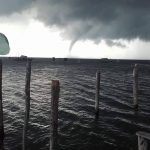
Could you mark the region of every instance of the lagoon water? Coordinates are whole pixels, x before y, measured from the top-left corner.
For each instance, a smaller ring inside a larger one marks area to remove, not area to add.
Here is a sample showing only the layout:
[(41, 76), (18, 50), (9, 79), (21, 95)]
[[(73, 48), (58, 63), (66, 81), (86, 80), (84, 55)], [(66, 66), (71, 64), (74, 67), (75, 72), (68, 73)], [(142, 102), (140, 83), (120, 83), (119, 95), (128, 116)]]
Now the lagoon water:
[[(145, 131), (150, 133), (150, 67), (140, 67), (139, 82), (140, 93), (139, 94), (139, 111), (137, 112), (132, 109), (132, 77), (133, 63), (116, 62), (103, 62), (101, 63), (97, 61), (69, 62), (71, 61), (60, 62), (44, 61), (33, 61), (32, 65), (31, 88), (31, 105), (29, 126), (28, 135), (28, 150), (49, 150), (49, 131), (50, 115), (51, 83), (51, 79), (59, 79), (61, 86), (59, 104), (59, 122), (58, 135), (59, 150), (137, 150), (137, 136), (134, 134), (138, 131)], [(4, 115), (5, 135), (4, 146), (5, 150), (20, 150), (22, 145), (22, 131), (24, 120), (24, 104), (25, 106), (24, 94), (25, 78), (26, 62), (22, 61), (17, 61), (11, 60), (3, 63), (3, 99)], [(94, 109), (95, 85), (95, 73), (99, 68), (101, 72), (100, 108), (99, 118), (95, 118)]]

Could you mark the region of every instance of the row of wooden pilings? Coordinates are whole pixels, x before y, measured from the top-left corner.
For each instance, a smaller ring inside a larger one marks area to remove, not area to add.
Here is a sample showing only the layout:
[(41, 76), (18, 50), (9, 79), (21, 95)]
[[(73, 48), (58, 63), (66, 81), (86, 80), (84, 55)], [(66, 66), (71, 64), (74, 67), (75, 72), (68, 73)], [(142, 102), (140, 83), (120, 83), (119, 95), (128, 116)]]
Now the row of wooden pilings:
[[(59, 80), (52, 80), (51, 89), (51, 106), (50, 125), (50, 150), (57, 150), (57, 146), (58, 146), (57, 142), (58, 116), (58, 107), (59, 99), (60, 85)], [(28, 59), (27, 61), (26, 70), (25, 89), (25, 111), (24, 122), (23, 131), (22, 146), (22, 150), (26, 150), (27, 148), (27, 134), (29, 118), (30, 108), (30, 89), (31, 71), (31, 59)], [(2, 93), (2, 62), (0, 59), (0, 150), (4, 148), (2, 148), (4, 137), (4, 131), (3, 116), (3, 112)], [(137, 97), (138, 91), (138, 65), (136, 64), (133, 71), (133, 105), (136, 110), (138, 107), (138, 95)], [(96, 76), (96, 85), (95, 104), (95, 113), (97, 117), (99, 113), (100, 86), (100, 71), (97, 71)]]
[[(138, 64), (135, 64), (134, 68), (133, 69), (133, 108), (136, 110), (138, 110)], [(95, 103), (95, 107), (96, 115), (98, 115), (99, 111), (99, 103), (100, 89), (100, 71), (97, 71), (96, 76), (96, 90)]]

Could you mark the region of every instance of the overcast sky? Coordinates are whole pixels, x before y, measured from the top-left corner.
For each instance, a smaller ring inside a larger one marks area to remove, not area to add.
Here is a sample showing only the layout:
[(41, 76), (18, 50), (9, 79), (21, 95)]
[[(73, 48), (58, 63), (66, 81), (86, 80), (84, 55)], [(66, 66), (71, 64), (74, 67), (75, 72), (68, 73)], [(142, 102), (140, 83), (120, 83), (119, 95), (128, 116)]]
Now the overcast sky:
[(101, 58), (105, 57), (112, 58), (146, 59), (150, 59), (150, 1), (148, 0), (0, 0), (0, 32), (5, 34), (9, 41), (11, 50), (9, 56), (18, 56), (23, 55), (39, 57), (73, 57), (96, 58)]

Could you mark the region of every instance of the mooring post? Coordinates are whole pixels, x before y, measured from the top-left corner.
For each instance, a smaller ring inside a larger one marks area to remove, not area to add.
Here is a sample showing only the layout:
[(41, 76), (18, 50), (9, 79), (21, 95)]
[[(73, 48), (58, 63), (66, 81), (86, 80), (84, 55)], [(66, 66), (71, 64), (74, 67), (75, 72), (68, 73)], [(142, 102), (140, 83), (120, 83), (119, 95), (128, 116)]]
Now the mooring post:
[(26, 136), (27, 132), (27, 128), (29, 119), (30, 105), (30, 87), (31, 73), (31, 59), (27, 59), (26, 72), (25, 87), (25, 115), (24, 120), (23, 135), (23, 143), (22, 143), (23, 145), (22, 149), (25, 150), (26, 150), (26, 146), (27, 138)]
[(59, 95), (60, 89), (59, 80), (52, 80), (51, 91), (51, 109), (50, 124), (50, 150), (57, 150), (58, 146), (57, 142), (58, 126), (58, 107)]
[(138, 150), (148, 150), (148, 140), (150, 140), (150, 134), (145, 132), (140, 131), (135, 134), (138, 136)]
[(135, 64), (133, 71), (133, 104), (135, 109), (138, 109), (138, 64)]
[(95, 102), (95, 110), (97, 116), (99, 113), (99, 104), (100, 90), (100, 71), (97, 71), (96, 74), (96, 89)]
[(4, 138), (4, 131), (3, 118), (3, 108), (2, 95), (2, 60), (0, 60), (0, 148), (2, 146)]
[(148, 150), (148, 145), (147, 140), (140, 136), (138, 136), (138, 150)]

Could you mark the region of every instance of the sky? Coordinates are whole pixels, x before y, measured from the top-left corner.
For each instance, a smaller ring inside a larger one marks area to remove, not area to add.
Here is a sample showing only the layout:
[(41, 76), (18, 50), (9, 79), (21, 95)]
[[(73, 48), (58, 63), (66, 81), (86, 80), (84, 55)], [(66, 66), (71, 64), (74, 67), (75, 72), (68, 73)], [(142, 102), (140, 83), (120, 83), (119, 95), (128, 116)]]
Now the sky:
[(18, 56), (25, 55), (33, 57), (68, 57), (91, 58), (101, 58), (124, 59), (150, 59), (150, 9), (150, 0), (0, 0), (0, 33), (3, 33), (9, 39), (10, 53), (6, 56)]

